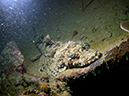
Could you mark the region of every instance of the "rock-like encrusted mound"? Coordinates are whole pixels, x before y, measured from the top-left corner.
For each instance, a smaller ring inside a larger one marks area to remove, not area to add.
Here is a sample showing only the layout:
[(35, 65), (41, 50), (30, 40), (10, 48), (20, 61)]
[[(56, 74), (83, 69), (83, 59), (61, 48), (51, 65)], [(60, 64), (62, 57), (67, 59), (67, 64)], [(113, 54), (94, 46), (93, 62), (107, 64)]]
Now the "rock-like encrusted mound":
[(55, 42), (55, 43), (51, 45), (43, 46), (43, 44), (40, 45), (40, 50), (41, 48), (44, 53), (44, 54), (40, 59), (40, 69), (39, 69), (41, 73), (43, 73), (45, 75), (49, 75), (50, 77), (54, 77), (63, 71), (69, 69), (74, 68), (78, 68), (87, 66), (101, 57), (101, 53), (100, 52), (89, 48), (89, 45), (87, 43), (81, 42), (80, 42), (69, 41), (65, 43), (61, 42)]
[[(6, 46), (1, 53), (0, 58), (0, 64), (1, 62), (0, 67), (0, 71), (1, 69), (0, 73), (4, 73), (6, 75), (6, 79), (7, 78), (15, 72), (17, 67), (23, 64), (24, 60), (24, 57), (21, 53), (16, 43), (17, 42), (11, 41), (10, 42), (6, 44)], [(4, 72), (1, 72), (2, 71)]]
[(89, 49), (87, 46), (79, 44), (75, 42), (71, 41), (70, 41), (66, 43), (65, 46), (58, 50), (56, 52), (54, 56), (54, 58), (56, 58), (60, 65), (61, 63), (61, 66), (66, 66), (68, 68), (75, 67), (73, 68), (78, 67), (83, 67), (88, 65), (96, 60), (100, 58), (101, 55), (100, 52), (92, 49)]

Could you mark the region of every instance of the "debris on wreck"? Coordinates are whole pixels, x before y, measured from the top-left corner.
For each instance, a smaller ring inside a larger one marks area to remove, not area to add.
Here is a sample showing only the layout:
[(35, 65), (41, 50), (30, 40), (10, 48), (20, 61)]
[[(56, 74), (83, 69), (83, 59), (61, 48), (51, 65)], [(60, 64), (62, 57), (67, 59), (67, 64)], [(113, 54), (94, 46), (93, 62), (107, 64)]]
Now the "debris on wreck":
[[(46, 37), (42, 36), (38, 38), (36, 39), (38, 40), (33, 40), (33, 42), (40, 53), (39, 55), (33, 57), (31, 61), (33, 62), (37, 61), (43, 54), (45, 56), (44, 52), (43, 52), (46, 47), (49, 45), (50, 46), (56, 43), (51, 39), (51, 38), (48, 34)], [(45, 48), (43, 49), (42, 50), (39, 46), (41, 45), (42, 43), (42, 46)]]
[(51, 45), (55, 43), (48, 34), (46, 37), (44, 37), (43, 43), (46, 43), (47, 45)]
[(129, 20), (125, 21), (124, 21), (120, 23), (120, 28), (125, 31), (128, 32), (129, 32)]
[(72, 36), (72, 38), (78, 34), (78, 31), (73, 31)]

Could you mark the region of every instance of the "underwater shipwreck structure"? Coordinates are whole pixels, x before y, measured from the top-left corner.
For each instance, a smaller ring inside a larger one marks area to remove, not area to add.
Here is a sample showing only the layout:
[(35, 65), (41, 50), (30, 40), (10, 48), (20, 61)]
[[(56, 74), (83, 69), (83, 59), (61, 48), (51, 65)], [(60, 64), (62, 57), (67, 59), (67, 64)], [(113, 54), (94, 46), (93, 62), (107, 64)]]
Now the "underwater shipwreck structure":
[[(40, 43), (37, 41), (34, 42), (38, 48), (41, 54), (38, 55), (30, 61), (34, 62), (38, 60), (39, 60), (39, 72), (43, 75), (33, 74), (29, 74), (24, 71), (24, 62), (23, 64), (24, 59), (22, 54), (20, 52), (16, 45), (16, 43), (12, 42), (7, 44), (7, 47), (3, 50), (0, 61), (2, 67), (4, 71), (3, 70), (1, 73), (1, 82), (2, 87), (0, 87), (1, 92), (0, 94), (4, 95), (9, 94), (15, 96), (27, 96), (31, 95), (38, 96), (71, 96), (82, 94), (92, 95), (93, 94), (100, 94), (100, 90), (101, 91), (109, 92), (110, 94), (110, 90), (106, 90), (106, 85), (109, 89), (111, 81), (107, 84), (108, 79), (110, 81), (109, 77), (112, 78), (109, 76), (116, 76), (126, 69), (122, 68), (125, 66), (128, 66), (129, 46), (129, 36), (123, 39), (119, 43), (109, 50), (106, 50), (102, 52), (100, 52), (96, 50), (90, 49), (90, 45), (85, 42), (81, 42), (67, 41), (69, 42), (54, 41), (51, 39), (49, 35), (48, 35), (42, 39), (40, 39)], [(112, 73), (115, 68), (119, 68), (120, 65), (120, 73), (116, 74)], [(8, 46), (10, 44), (14, 46), (16, 47), (12, 47)], [(10, 54), (12, 55), (3, 55), (6, 53)], [(12, 72), (9, 68), (13, 68)], [(18, 89), (19, 90), (23, 91), (19, 93)], [(119, 77), (118, 75), (119, 79), (121, 79), (120, 75)], [(19, 58), (14, 60), (14, 58), (18, 58), (17, 57)], [(5, 61), (9, 61), (7, 62), (5, 64)], [(108, 73), (112, 74), (106, 75)], [(115, 79), (112, 79), (112, 83), (113, 81)], [(101, 85), (102, 82), (106, 82), (102, 84)], [(5, 72), (7, 69), (8, 72)], [(12, 56), (13, 54), (13, 58), (12, 60)], [(8, 65), (8, 67), (5, 66)], [(118, 86), (117, 83), (116, 86)]]

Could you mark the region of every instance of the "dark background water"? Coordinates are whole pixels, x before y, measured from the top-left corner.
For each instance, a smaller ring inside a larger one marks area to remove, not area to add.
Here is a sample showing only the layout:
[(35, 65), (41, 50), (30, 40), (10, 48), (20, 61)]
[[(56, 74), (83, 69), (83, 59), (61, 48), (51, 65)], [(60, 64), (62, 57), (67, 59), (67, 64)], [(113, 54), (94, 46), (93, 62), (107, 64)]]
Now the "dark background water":
[(46, 22), (46, 11), (48, 15), (53, 15), (51, 11), (49, 11), (53, 8), (58, 8), (59, 5), (56, 3), (62, 2), (62, 0), (0, 0), (0, 51), (4, 48), (6, 43), (13, 40), (14, 41), (18, 42), (16, 43), (24, 42), (29, 38), (33, 37), (37, 35), (39, 35), (38, 34), (37, 30), (42, 27), (41, 24)]
[(31, 27), (33, 28), (34, 26), (38, 24), (37, 21), (38, 15), (40, 11), (39, 9), (40, 5), (39, 0), (1, 0), (0, 3), (0, 43), (1, 47), (0, 49), (4, 49), (3, 48), (7, 42), (11, 41), (11, 40), (19, 42), (23, 40), (29, 33), (30, 35), (30, 31), (29, 31)]

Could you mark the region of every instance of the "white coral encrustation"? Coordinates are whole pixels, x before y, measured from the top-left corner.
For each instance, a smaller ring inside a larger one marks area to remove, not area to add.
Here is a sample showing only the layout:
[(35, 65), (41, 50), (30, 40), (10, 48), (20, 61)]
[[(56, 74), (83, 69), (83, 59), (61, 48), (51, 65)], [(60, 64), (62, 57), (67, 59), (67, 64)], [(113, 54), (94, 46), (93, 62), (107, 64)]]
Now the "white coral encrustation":
[(80, 45), (75, 42), (71, 41), (70, 41), (66, 43), (64, 47), (56, 51), (55, 56), (54, 54), (54, 58), (55, 58), (59, 61), (64, 64), (68, 67), (82, 67), (87, 65), (93, 62), (99, 58), (100, 56), (100, 52), (92, 49), (88, 49), (87, 47), (84, 48)]
[(44, 74), (48, 75), (53, 78), (54, 77), (61, 72), (67, 70), (67, 68), (71, 68), (76, 67), (76, 68), (80, 67), (84, 67), (90, 64), (96, 60), (99, 59), (100, 55), (100, 52), (89, 48), (88, 44), (84, 42), (79, 42), (69, 41), (65, 43), (61, 42), (57, 42), (53, 45), (51, 47), (47, 46), (44, 51), (44, 48), (43, 48), (45, 56), (42, 56), (40, 59), (40, 70), (39, 70), (42, 74), (46, 75)]

